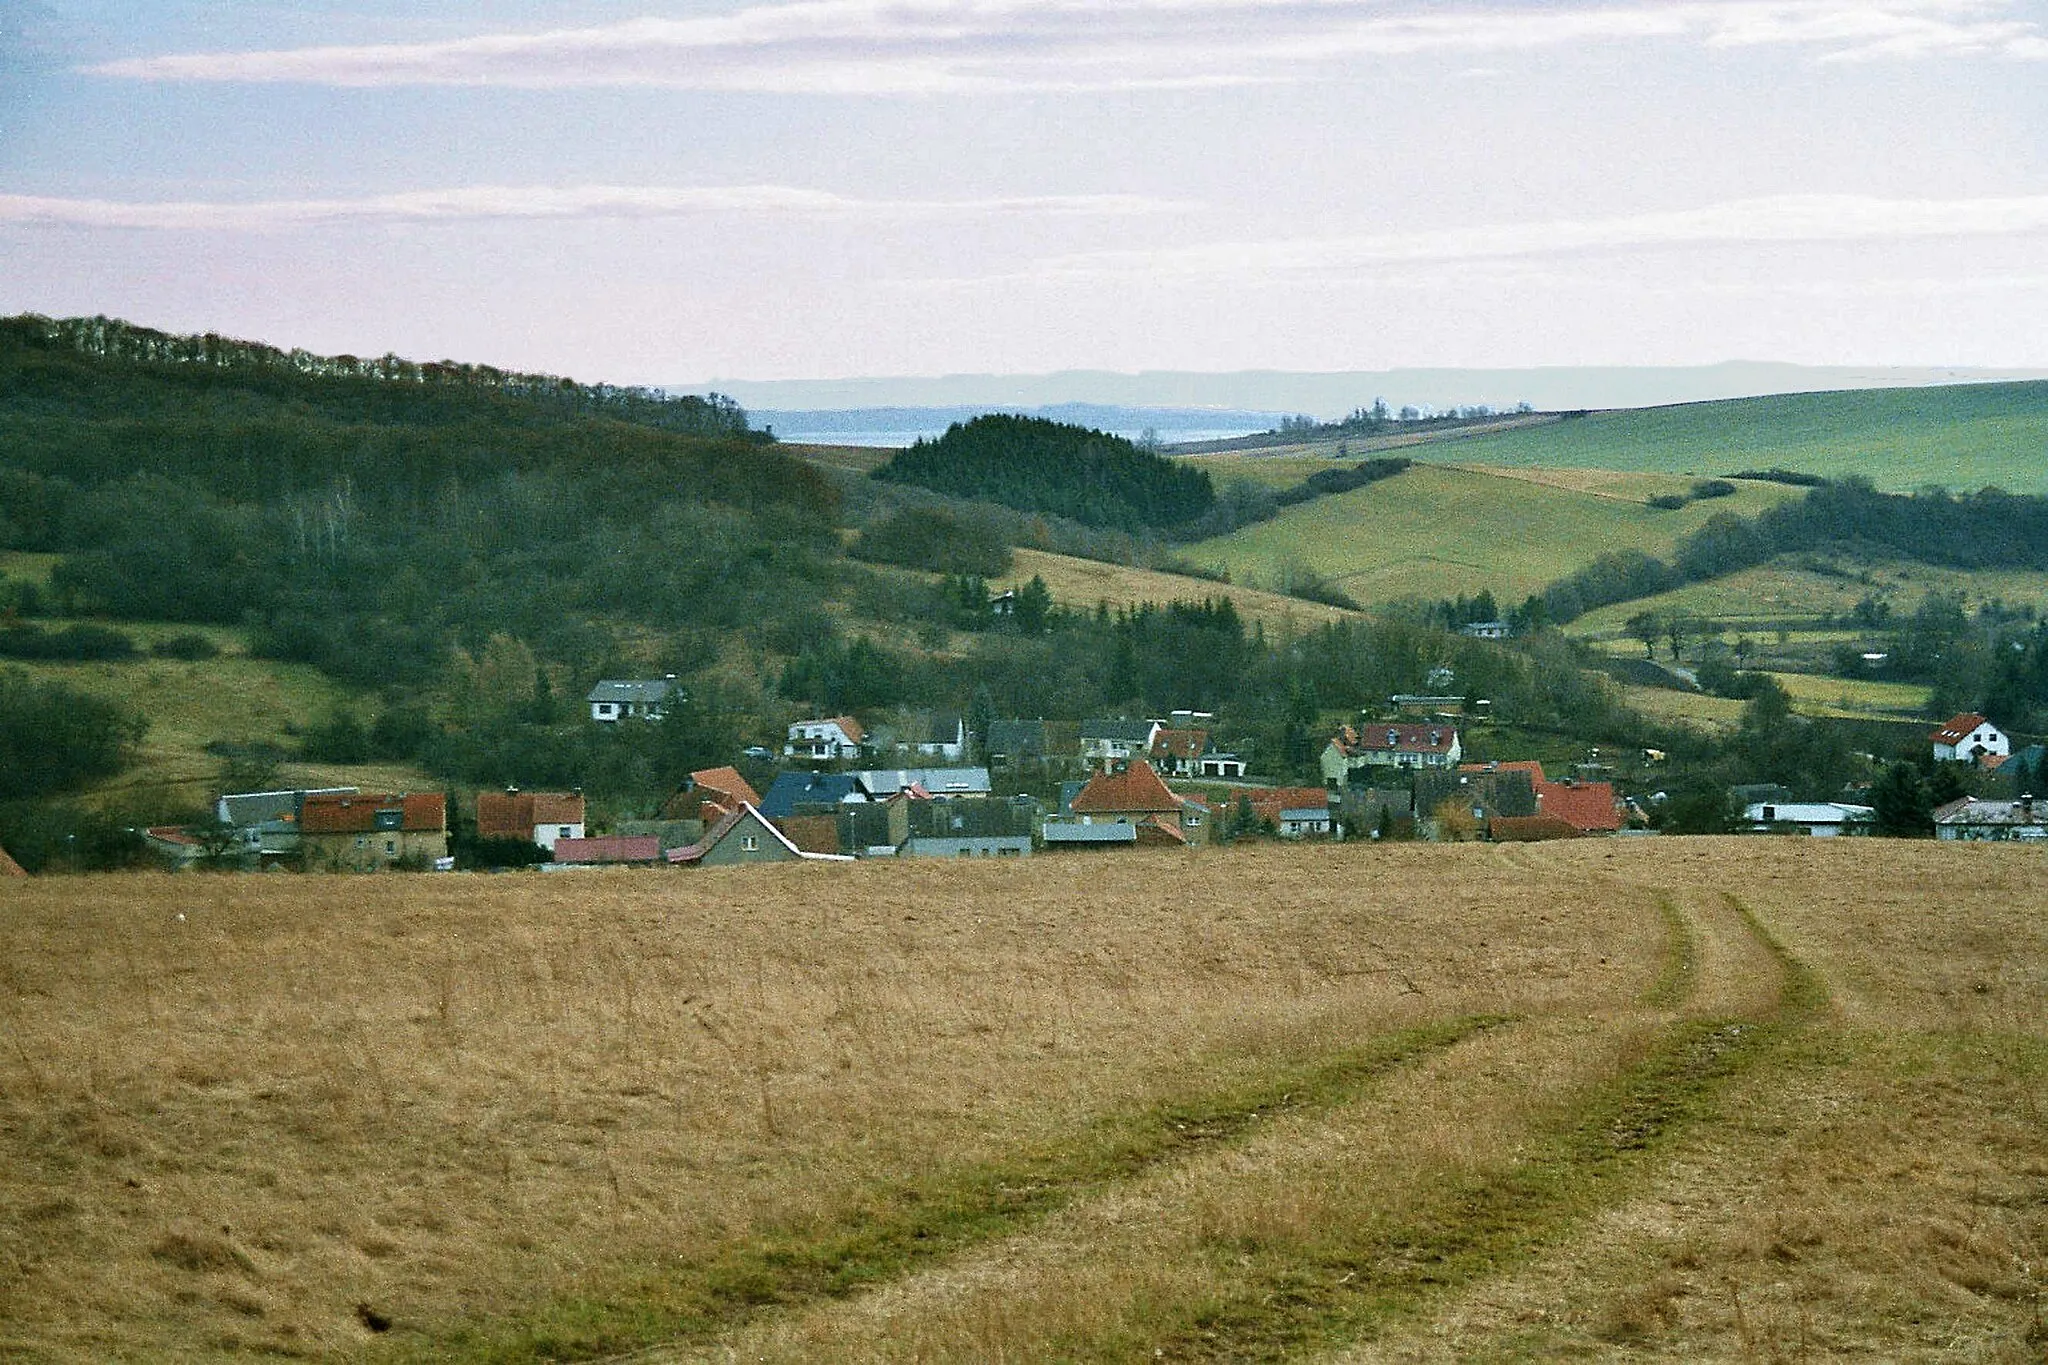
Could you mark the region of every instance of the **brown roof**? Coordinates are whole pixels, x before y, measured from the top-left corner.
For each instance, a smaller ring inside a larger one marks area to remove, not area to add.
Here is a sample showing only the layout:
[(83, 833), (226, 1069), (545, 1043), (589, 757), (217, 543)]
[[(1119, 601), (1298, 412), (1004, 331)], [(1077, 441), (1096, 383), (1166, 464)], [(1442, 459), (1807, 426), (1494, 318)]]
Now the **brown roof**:
[(1987, 723), (1987, 718), (1981, 714), (1965, 713), (1954, 717), (1933, 733), (1932, 740), (1936, 743), (1954, 745), (1970, 737), (1973, 732)]
[(1494, 762), (1460, 764), (1458, 771), (1462, 772), (1523, 771), (1529, 773), (1533, 781), (1539, 783), (1546, 780), (1541, 762), (1536, 760), (1515, 760)]
[(1161, 729), (1155, 734), (1151, 748), (1151, 758), (1197, 759), (1208, 751), (1209, 732), (1201, 729)]
[(530, 838), (537, 824), (579, 824), (585, 821), (585, 800), (580, 794), (511, 791), (478, 793), (477, 802), (477, 836), (483, 838)]
[(707, 797), (729, 808), (735, 807), (741, 802), (758, 806), (761, 798), (741, 774), (732, 766), (723, 766), (693, 772), (690, 777), (693, 788), (706, 793)]
[(27, 876), (26, 872), (4, 849), (0, 847), (0, 876)]
[(663, 853), (659, 836), (611, 836), (577, 839), (559, 839), (554, 846), (552, 860), (557, 863), (603, 864), (608, 863), (652, 863), (661, 861)]
[(835, 854), (841, 852), (838, 816), (828, 815), (787, 816), (776, 822), (781, 830), (796, 847), (802, 852)]
[(1243, 791), (1255, 814), (1262, 819), (1278, 822), (1285, 810), (1329, 810), (1329, 793), (1325, 787), (1298, 787), (1294, 788), (1253, 789)]
[(396, 828), (408, 832), (446, 832), (445, 798), (441, 793), (397, 794), (350, 793), (346, 794), (310, 794), (304, 800), (300, 830), (308, 835), (370, 832), (379, 828), (378, 815), (398, 814)]
[(1333, 739), (1341, 752), (1447, 753), (1457, 736), (1455, 726), (1389, 722), (1342, 727)]
[(1085, 814), (1179, 812), (1183, 801), (1170, 790), (1149, 763), (1139, 760), (1131, 763), (1125, 771), (1117, 773), (1097, 773), (1073, 800), (1072, 811)]

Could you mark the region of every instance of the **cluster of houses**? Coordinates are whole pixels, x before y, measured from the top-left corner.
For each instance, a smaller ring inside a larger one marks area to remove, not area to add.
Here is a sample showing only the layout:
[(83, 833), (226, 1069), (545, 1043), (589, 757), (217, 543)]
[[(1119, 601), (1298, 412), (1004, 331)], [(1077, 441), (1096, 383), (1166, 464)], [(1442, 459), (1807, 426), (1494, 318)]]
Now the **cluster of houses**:
[[(1180, 710), (1160, 719), (1094, 718), (1061, 728), (1042, 720), (996, 720), (978, 744), (987, 765), (967, 765), (971, 737), (961, 716), (944, 712), (884, 731), (848, 715), (807, 719), (789, 726), (781, 755), (792, 763), (760, 792), (733, 766), (699, 770), (650, 818), (591, 835), (581, 792), (486, 791), (475, 798), (474, 825), (479, 840), (532, 845), (547, 868), (638, 866), (679, 868), (891, 857), (1017, 858), (1049, 853), (1203, 847), (1224, 831), (1303, 839), (1413, 837), (1514, 842), (1613, 834), (1648, 823), (1595, 764), (1554, 779), (1534, 761), (1466, 763), (1459, 732), (1447, 718), (1347, 723), (1331, 736), (1321, 754), (1322, 787), (1276, 787), (1247, 784), (1244, 758), (1215, 744), (1211, 714)], [(371, 793), (341, 787), (229, 794), (219, 798), (213, 830), (151, 829), (147, 839), (173, 863), (210, 857), (252, 866), (286, 863), (321, 872), (451, 867), (448, 809), (441, 793)], [(2011, 799), (1962, 798), (1934, 812), (1938, 837), (1957, 840), (2048, 839), (2048, 803), (2021, 792)], [(1742, 793), (1745, 829), (1826, 837), (1870, 832), (1873, 809), (1842, 802), (1793, 802), (1781, 788)], [(2015, 755), (2009, 739), (1981, 715), (1962, 715), (1933, 732), (1934, 757), (1993, 772), (2009, 763), (2041, 772), (2040, 745)], [(601, 682), (588, 696), (593, 721), (657, 720), (681, 695), (669, 679)], [(991, 772), (1033, 769), (1059, 780), (1057, 800), (997, 795)], [(932, 765), (854, 768), (882, 752)], [(1168, 781), (1211, 784), (1204, 795), (1175, 790)]]
[[(2048, 841), (2048, 801), (2037, 801), (2031, 787), (2040, 780), (2048, 755), (2038, 743), (2015, 753), (2010, 737), (1980, 713), (1957, 714), (1930, 734), (1931, 756), (1936, 762), (1964, 764), (1994, 783), (2003, 777), (2018, 785), (2010, 798), (1963, 796), (1934, 809), (1932, 816), (1936, 838), (1951, 841)], [(1754, 832), (1798, 833), (1821, 837), (1870, 834), (1876, 825), (1872, 806), (1841, 802), (1792, 802), (1777, 792), (1744, 792), (1742, 828)]]

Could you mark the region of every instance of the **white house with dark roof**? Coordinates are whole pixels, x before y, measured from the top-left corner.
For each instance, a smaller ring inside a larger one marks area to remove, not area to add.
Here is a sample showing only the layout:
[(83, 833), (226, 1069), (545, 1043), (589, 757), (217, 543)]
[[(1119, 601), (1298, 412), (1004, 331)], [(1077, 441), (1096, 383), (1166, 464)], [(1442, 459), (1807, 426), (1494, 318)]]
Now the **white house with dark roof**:
[(669, 705), (682, 699), (675, 675), (653, 680), (600, 680), (587, 695), (592, 721), (613, 724), (623, 719), (660, 720)]

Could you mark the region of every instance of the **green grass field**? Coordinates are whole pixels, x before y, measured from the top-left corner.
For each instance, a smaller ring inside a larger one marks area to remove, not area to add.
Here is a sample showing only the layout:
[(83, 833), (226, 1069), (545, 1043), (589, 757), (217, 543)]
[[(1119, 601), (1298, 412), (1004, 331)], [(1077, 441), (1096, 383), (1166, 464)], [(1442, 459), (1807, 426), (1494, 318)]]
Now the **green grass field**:
[[(1804, 556), (1785, 557), (1729, 576), (1589, 612), (1568, 626), (1570, 633), (1588, 638), (1621, 638), (1627, 618), (1644, 611), (1689, 613), (1725, 624), (1728, 632), (1769, 627), (1770, 622), (1816, 620), (1824, 615), (1845, 616), (1866, 596), (1889, 602), (1895, 617), (1909, 615), (1929, 593), (1961, 593), (1972, 607), (1993, 600), (2048, 611), (2048, 577), (2027, 571), (1966, 571), (1896, 561), (1840, 562), (1841, 574), (1817, 572), (1803, 565)], [(1794, 629), (1791, 637), (1824, 643), (1839, 632)]]
[[(239, 633), (229, 628), (151, 623), (115, 623), (144, 649), (171, 635), (201, 634), (224, 648), (220, 658), (195, 661), (148, 657), (116, 662), (50, 662), (0, 661), (0, 668), (15, 669), (38, 681), (56, 682), (115, 703), (146, 718), (150, 724), (130, 769), (88, 794), (97, 801), (164, 809), (205, 806), (220, 779), (222, 759), (206, 751), (211, 743), (295, 745), (293, 738), (340, 706), (354, 704), (365, 721), (372, 710), (360, 698), (308, 666), (246, 657)], [(278, 771), (281, 782), (308, 785), (351, 784), (369, 788), (425, 790), (433, 785), (422, 772), (395, 765), (334, 766), (287, 763)], [(67, 623), (49, 620), (38, 624), (54, 627)]]
[(1881, 488), (1898, 491), (1936, 484), (1965, 491), (1995, 485), (2013, 492), (2048, 493), (2048, 383), (2034, 382), (1787, 395), (1596, 413), (1580, 419), (1477, 436), (1436, 447), (1420, 444), (1403, 452), (1422, 460), (1433, 454), (1463, 463), (1552, 468), (1579, 467), (1716, 475), (1775, 466), (1832, 477), (1862, 475)]
[[(1581, 477), (1576, 470), (1543, 481), (1513, 472), (1425, 464), (1361, 489), (1296, 505), (1269, 521), (1186, 547), (1185, 557), (1197, 564), (1227, 570), (1237, 584), (1274, 584), (1303, 569), (1322, 575), (1365, 604), (1415, 596), (1432, 599), (1489, 589), (1504, 603), (1518, 600), (1575, 571), (1603, 551), (1630, 547), (1661, 555), (1717, 511), (1751, 515), (1797, 492), (1778, 485), (1748, 485), (1734, 496), (1695, 503), (1675, 512), (1647, 508), (1634, 494), (1668, 490), (1661, 479)], [(1231, 463), (1262, 466), (1259, 457), (1230, 456)]]

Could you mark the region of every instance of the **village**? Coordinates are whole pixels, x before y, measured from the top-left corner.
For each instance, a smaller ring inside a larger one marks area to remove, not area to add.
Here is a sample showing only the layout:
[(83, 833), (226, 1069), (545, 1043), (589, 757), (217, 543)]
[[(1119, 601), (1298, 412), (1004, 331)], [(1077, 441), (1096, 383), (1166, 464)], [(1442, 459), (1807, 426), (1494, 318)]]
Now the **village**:
[[(1321, 786), (1257, 782), (1246, 758), (1215, 743), (1212, 713), (1180, 709), (1158, 718), (991, 719), (978, 734), (958, 712), (927, 713), (907, 725), (869, 725), (849, 714), (794, 721), (779, 752), (751, 745), (737, 763), (693, 771), (652, 817), (593, 828), (582, 791), (482, 791), (459, 810), (448, 792), (368, 792), (346, 786), (220, 794), (212, 825), (148, 828), (146, 842), (168, 866), (344, 872), (529, 867), (558, 871), (612, 867), (689, 868), (886, 858), (1003, 859), (1144, 849), (1199, 849), (1247, 840), (1521, 842), (1656, 834), (1658, 791), (1624, 795), (1598, 750), (1560, 774), (1534, 759), (1469, 761), (1450, 698), (1393, 696), (1385, 712), (1338, 726), (1320, 751)], [(1736, 832), (1834, 837), (1875, 833), (1874, 807), (1851, 801), (1793, 801), (1781, 787), (1749, 786), (1729, 792)], [(2006, 796), (1957, 796), (1934, 811), (1934, 834), (1945, 841), (2048, 840), (2048, 803), (2011, 781)], [(1968, 769), (1995, 791), (1999, 772), (2040, 773), (2041, 745), (2015, 752), (2008, 736), (1979, 714), (1959, 715), (1929, 734), (1931, 760)], [(593, 726), (659, 725), (680, 693), (674, 678), (600, 680), (585, 697)]]

